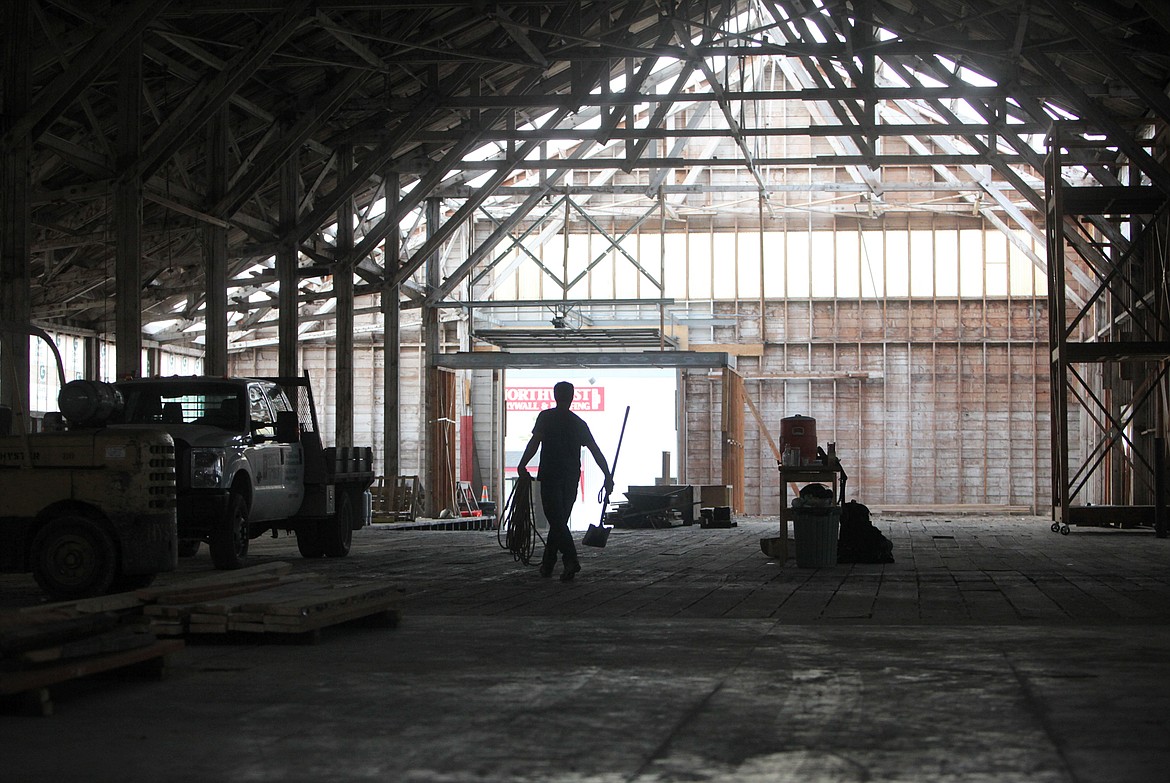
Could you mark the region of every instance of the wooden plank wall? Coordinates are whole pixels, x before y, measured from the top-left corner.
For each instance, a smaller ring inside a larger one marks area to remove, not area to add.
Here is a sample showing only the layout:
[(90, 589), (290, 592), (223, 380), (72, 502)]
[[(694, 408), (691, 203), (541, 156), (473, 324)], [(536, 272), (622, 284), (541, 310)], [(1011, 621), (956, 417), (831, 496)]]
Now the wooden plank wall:
[[(820, 443), (834, 442), (850, 476), (849, 495), (867, 503), (891, 505), (979, 504), (1047, 510), (1051, 497), (1045, 303), (1036, 299), (972, 299), (766, 300), (762, 333), (759, 301), (693, 303), (692, 311), (711, 315), (716, 325), (705, 331), (691, 327), (691, 343), (764, 344), (763, 356), (738, 356), (737, 369), (771, 432), (778, 436), (782, 417), (800, 413), (816, 417)], [(692, 371), (682, 374), (687, 449), (685, 475), (691, 484), (723, 484), (724, 435), (722, 374)], [(360, 445), (373, 445), (379, 471), (383, 452), (382, 348), (376, 341), (355, 346), (355, 437)], [(743, 513), (775, 514), (780, 500), (774, 457), (753, 418), (746, 417), (743, 433)], [(468, 374), (472, 381), (470, 409), (458, 399), (455, 414), (473, 413), (481, 468), (494, 496), (506, 489), (494, 471), (502, 425), (492, 372)], [(401, 473), (422, 474), (421, 346), (405, 340), (401, 353)], [(327, 444), (333, 440), (333, 346), (308, 342), (300, 350), (300, 364), (312, 376)], [(231, 372), (245, 375), (276, 374), (276, 347), (263, 347), (230, 355)]]
[[(380, 344), (362, 343), (355, 346), (353, 359), (355, 396), (354, 427), (355, 445), (373, 447), (375, 470), (381, 475), (384, 452), (384, 392), (383, 381), (384, 353)], [(404, 475), (421, 475), (423, 471), (422, 395), (421, 391), (422, 345), (407, 343), (401, 348), (400, 405), (400, 473)], [(317, 405), (322, 437), (325, 445), (334, 445), (335, 425), (335, 346), (324, 343), (306, 343), (301, 346), (297, 363), (310, 377)], [(275, 346), (266, 346), (229, 354), (229, 373), (242, 376), (272, 376), (277, 374), (277, 354)]]
[[(973, 504), (1045, 509), (1049, 501), (1049, 425), (1044, 303), (1033, 300), (878, 300), (765, 302), (765, 347), (762, 357), (740, 356), (736, 365), (769, 430), (778, 434), (782, 417), (798, 414), (816, 417), (819, 442), (834, 442), (850, 477), (848, 495), (871, 504), (896, 505)], [(693, 483), (716, 482), (722, 477), (719, 419), (710, 417), (721, 406), (721, 378), (693, 372), (686, 375), (687, 477)], [(775, 513), (780, 503), (774, 455), (751, 418), (745, 428), (745, 513)], [(716, 342), (733, 342), (749, 331), (758, 336), (758, 302), (716, 303), (714, 316), (732, 316), (746, 327), (739, 335), (714, 333)]]

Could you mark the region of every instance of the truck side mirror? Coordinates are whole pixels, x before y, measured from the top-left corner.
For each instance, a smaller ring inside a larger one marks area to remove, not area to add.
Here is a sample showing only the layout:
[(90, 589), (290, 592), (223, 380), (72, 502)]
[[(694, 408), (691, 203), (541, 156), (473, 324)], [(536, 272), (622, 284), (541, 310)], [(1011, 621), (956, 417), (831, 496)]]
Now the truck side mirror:
[(300, 430), (298, 417), (296, 411), (278, 411), (276, 414), (276, 441), (282, 443), (294, 443), (299, 441)]

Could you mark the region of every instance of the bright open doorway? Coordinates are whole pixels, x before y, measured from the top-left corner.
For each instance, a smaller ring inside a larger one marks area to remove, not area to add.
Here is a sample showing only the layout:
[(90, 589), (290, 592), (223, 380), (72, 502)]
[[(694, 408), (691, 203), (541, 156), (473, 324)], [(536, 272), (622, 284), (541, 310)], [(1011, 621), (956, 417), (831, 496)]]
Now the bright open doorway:
[[(673, 369), (648, 368), (598, 369), (508, 369), (505, 381), (505, 476), (510, 479), (516, 475), (516, 467), (540, 411), (553, 405), (552, 386), (563, 379), (575, 385), (577, 399), (572, 409), (585, 420), (608, 461), (612, 464), (627, 405), (630, 412), (616, 472), (613, 500), (622, 500), (629, 485), (653, 485), (662, 472), (663, 452), (669, 452), (672, 475), (678, 476), (677, 395), (677, 371)], [(571, 520), (571, 529), (582, 530), (600, 520), (601, 510), (598, 495), (603, 483), (601, 472), (587, 451), (582, 449), (582, 484)], [(539, 453), (529, 468), (539, 463)]]

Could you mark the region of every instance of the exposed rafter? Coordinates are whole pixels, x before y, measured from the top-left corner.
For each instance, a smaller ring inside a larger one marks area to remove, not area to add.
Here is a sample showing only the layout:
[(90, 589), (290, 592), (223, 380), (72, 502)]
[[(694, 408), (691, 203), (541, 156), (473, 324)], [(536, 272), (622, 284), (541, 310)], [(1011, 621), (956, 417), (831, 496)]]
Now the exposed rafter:
[[(168, 339), (191, 344), (203, 312), (204, 230), (226, 232), (230, 329), (236, 342), (270, 326), (276, 293), (275, 249), (295, 243), (299, 296), (313, 298), (331, 290), (334, 272), (352, 269), (359, 297), (397, 281), (412, 304), (442, 305), (472, 279), (485, 287), (512, 262), (496, 264), (496, 246), (523, 234), (538, 248), (576, 226), (617, 238), (660, 205), (667, 230), (693, 220), (828, 226), (846, 214), (912, 222), (924, 215), (983, 220), (1022, 245), (1020, 230), (1034, 238), (1039, 222), (1043, 134), (1057, 117), (1083, 133), (1099, 133), (1152, 184), (1170, 190), (1170, 176), (1151, 147), (1151, 127), (1170, 118), (1170, 53), (1148, 42), (1166, 39), (1167, 17), (1160, 3), (1100, 4), (948, 0), (785, 0), (550, 2), (280, 0), (139, 0), (117, 4), (33, 3), (29, 108), (4, 128), (0, 151), (19, 138), (30, 143), (30, 302), (34, 316), (104, 332), (111, 328), (116, 182), (128, 172), (143, 177), (141, 293), (146, 322)], [(141, 38), (142, 149), (136, 161), (116, 157), (117, 54)], [(226, 121), (227, 189), (214, 193), (205, 170), (205, 125), (222, 111)], [(280, 177), (291, 157), (297, 160), (295, 221), (281, 220)], [(443, 223), (425, 243), (417, 208), (428, 197), (444, 198)], [(430, 289), (416, 274), (422, 260), (439, 249), (450, 257), (441, 282)], [(335, 222), (344, 203), (356, 210), (353, 251), (338, 252)], [(382, 180), (392, 170), (401, 180), (402, 196), (387, 210)], [(540, 218), (546, 198), (573, 205), (569, 214)], [(401, 238), (402, 258), (383, 259), (381, 245), (391, 234)], [(1094, 270), (1071, 269), (1073, 283), (1085, 288)], [(342, 172), (337, 152), (349, 144), (353, 167)], [(1108, 264), (1082, 248), (1099, 270)]]

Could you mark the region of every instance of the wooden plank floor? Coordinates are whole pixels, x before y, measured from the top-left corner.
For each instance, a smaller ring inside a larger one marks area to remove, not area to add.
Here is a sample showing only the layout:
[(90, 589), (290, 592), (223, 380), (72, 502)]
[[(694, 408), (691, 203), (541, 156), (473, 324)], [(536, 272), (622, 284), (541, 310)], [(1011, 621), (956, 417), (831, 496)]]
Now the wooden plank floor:
[[(402, 590), (403, 613), (440, 615), (777, 619), (785, 623), (867, 623), (892, 625), (1162, 623), (1170, 621), (1170, 540), (1158, 540), (1150, 532), (1076, 527), (1068, 537), (1051, 533), (1048, 521), (1038, 517), (884, 515), (874, 520), (894, 545), (895, 564), (801, 569), (790, 559), (782, 565), (761, 553), (758, 539), (779, 533), (775, 519), (741, 517), (735, 529), (702, 529), (696, 526), (654, 530), (614, 530), (605, 549), (580, 547), (583, 570), (571, 584), (539, 578), (534, 564), (525, 567), (499, 546), (495, 531), (429, 531), (381, 525), (356, 533), (351, 556), (338, 560), (302, 560), (291, 537), (252, 541), (253, 564), (287, 560), (296, 571), (328, 573), (341, 578), (392, 579)], [(42, 600), (29, 576), (5, 575), (0, 578), (0, 607), (27, 606)], [(158, 585), (180, 584), (212, 570), (205, 548), (194, 558), (182, 560), (178, 573), (159, 576)]]

